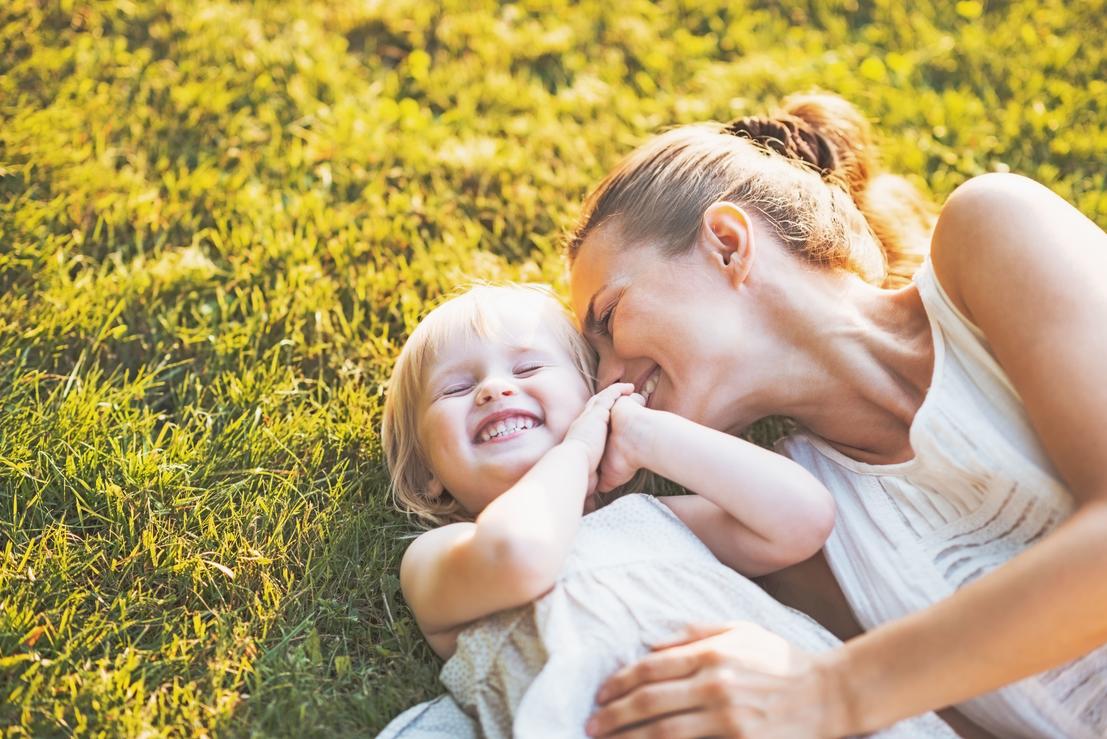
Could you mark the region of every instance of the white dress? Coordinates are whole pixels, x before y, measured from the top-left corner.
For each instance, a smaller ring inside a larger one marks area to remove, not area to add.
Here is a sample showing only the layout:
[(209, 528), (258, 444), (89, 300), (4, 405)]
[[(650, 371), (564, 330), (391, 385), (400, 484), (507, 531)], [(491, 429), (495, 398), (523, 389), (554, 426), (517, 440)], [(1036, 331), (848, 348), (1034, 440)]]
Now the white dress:
[[(708, 549), (664, 504), (647, 495), (628, 495), (584, 518), (564, 569), (554, 588), (536, 602), (482, 619), (460, 633), (455, 654), (445, 663), (439, 678), (451, 694), (409, 709), (389, 724), (380, 737), (584, 737), (583, 726), (595, 707), (593, 696), (609, 674), (649, 652), (649, 645), (667, 639), (689, 623), (717, 623), (735, 620), (754, 621), (812, 653), (838, 645), (838, 640), (810, 618), (775, 601), (754, 583), (719, 562)], [(928, 714), (881, 733), (882, 737), (956, 737), (938, 718)]]
[[(1057, 527), (1074, 510), (1074, 500), (1051, 465), (1029, 423), (1023, 404), (980, 332), (951, 303), (927, 261), (914, 278), (932, 328), (935, 363), (931, 386), (909, 430), (914, 459), (900, 464), (870, 465), (850, 459), (814, 436), (802, 434), (785, 439), (777, 448), (813, 472), (831, 491), (839, 508), (836, 526), (825, 548), (826, 559), (860, 623), (866, 630), (927, 607), (1011, 559)], [(1106, 646), (1072, 662), (960, 705), (959, 709), (978, 724), (1001, 737), (1107, 738), (1107, 650)]]

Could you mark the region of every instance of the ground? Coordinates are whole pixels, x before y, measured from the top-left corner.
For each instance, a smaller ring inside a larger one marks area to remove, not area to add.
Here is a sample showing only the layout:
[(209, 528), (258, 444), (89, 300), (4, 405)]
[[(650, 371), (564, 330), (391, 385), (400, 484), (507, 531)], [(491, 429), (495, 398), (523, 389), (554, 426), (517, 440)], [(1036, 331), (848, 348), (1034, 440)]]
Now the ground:
[(1011, 170), (1039, 179), (1107, 227), (1107, 9), (1103, 2), (716, 2), (561, 0), (503, 5), (455, 0), (307, 2), (5, 0), (0, 14), (0, 725), (13, 736), (69, 734), (330, 736), (374, 732), (403, 707), (436, 693), (436, 665), (402, 601), (395, 571), (411, 525), (391, 508), (378, 444), (383, 382), (403, 338), (431, 302), (470, 278), (539, 280), (566, 285), (559, 242), (586, 192), (619, 157), (661, 126), (763, 112), (789, 92), (816, 88), (838, 92), (859, 106), (882, 132), (886, 168), (905, 174), (939, 200), (972, 174)]

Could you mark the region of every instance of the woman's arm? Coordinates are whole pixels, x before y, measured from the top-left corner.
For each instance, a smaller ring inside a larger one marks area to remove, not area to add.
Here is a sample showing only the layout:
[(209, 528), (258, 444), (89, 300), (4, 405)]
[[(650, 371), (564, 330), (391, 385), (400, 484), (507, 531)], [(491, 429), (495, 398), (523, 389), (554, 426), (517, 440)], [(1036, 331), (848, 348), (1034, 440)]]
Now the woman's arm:
[[(838, 736), (878, 729), (905, 717), (966, 700), (1088, 653), (1107, 640), (1107, 405), (1107, 235), (1052, 192), (1024, 178), (992, 175), (974, 180), (955, 192), (943, 209), (934, 238), (932, 259), (950, 296), (981, 329), (1023, 401), (1045, 449), (1077, 500), (1078, 510), (1054, 532), (1012, 560), (930, 608), (882, 626), (825, 655), (808, 657), (787, 649), (774, 665), (754, 664), (744, 655), (752, 642), (738, 633), (725, 640), (721, 635), (656, 653), (613, 677), (600, 694), (608, 705), (596, 715), (595, 734), (676, 710), (698, 718), (701, 726), (752, 727), (756, 736)], [(645, 727), (654, 731), (672, 719), (660, 719)]]
[(403, 592), (423, 632), (441, 657), (452, 650), (452, 639), (434, 639), (482, 616), (529, 602), (551, 589), (569, 551), (581, 517), (593, 475), (604, 448), (611, 406), (619, 396), (633, 390), (632, 384), (613, 385), (593, 397), (570, 428), (564, 441), (547, 452), (518, 482), (487, 505), (474, 522), (456, 523), (430, 531), (417, 538), (404, 554), (400, 575)]
[(643, 407), (640, 394), (618, 399), (612, 413), (610, 438), (601, 467), (600, 490), (609, 489), (629, 479), (642, 467), (697, 493), (689, 496), (672, 496), (661, 499), (684, 521), (723, 563), (751, 577), (764, 574), (807, 559), (821, 549), (834, 526), (835, 508), (830, 492), (813, 475), (791, 460), (738, 438), (695, 423), (680, 416)]
[[(1026, 178), (993, 174), (971, 181), (955, 192), (941, 213), (932, 248), (932, 261), (951, 299), (980, 329), (1019, 394), (1045, 450), (1077, 500), (1077, 511), (1060, 528), (1018, 557), (930, 609), (877, 630), (844, 648), (837, 672), (852, 675), (843, 684), (853, 717), (849, 724), (864, 727), (883, 725), (910, 712), (957, 702), (1071, 660), (1107, 642), (1107, 392), (1107, 234), (1048, 189)], [(915, 667), (905, 679), (886, 680), (891, 654), (910, 660)], [(885, 700), (873, 700), (866, 691), (878, 681)]]

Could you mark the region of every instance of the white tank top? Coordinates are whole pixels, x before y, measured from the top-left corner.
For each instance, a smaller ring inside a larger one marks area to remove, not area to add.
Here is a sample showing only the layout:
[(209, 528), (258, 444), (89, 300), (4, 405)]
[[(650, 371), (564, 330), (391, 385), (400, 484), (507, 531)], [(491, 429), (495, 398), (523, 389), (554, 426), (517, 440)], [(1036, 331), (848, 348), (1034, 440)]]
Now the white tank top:
[[(825, 547), (826, 557), (860, 624), (867, 630), (929, 606), (1009, 560), (1057, 527), (1074, 510), (1075, 502), (1043, 450), (1018, 395), (991, 352), (981, 331), (966, 319), (945, 294), (928, 260), (914, 278), (931, 325), (934, 347), (934, 369), (931, 385), (908, 433), (915, 458), (899, 464), (873, 465), (853, 460), (811, 434), (798, 434), (781, 441), (778, 449), (804, 466), (828, 486), (838, 505), (838, 522)], [(1107, 738), (1107, 646), (1074, 661), (958, 706), (971, 719), (1001, 737)]]

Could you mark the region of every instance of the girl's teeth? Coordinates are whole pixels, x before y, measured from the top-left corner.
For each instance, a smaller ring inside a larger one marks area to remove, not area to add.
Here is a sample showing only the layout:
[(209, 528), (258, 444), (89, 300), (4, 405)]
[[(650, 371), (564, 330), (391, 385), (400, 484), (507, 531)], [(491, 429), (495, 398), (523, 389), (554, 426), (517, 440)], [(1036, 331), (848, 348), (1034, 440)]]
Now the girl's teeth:
[(532, 419), (524, 417), (512, 417), (491, 425), (480, 433), (480, 437), (481, 441), (488, 441), (508, 433), (513, 433), (521, 429), (528, 430), (539, 424)]

